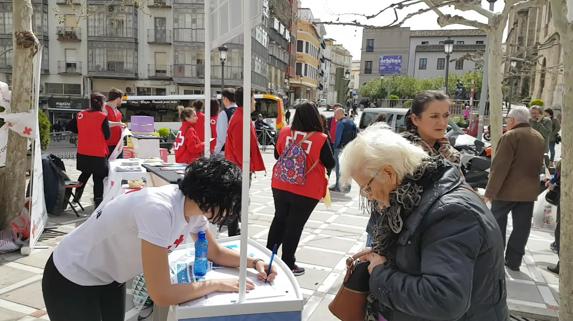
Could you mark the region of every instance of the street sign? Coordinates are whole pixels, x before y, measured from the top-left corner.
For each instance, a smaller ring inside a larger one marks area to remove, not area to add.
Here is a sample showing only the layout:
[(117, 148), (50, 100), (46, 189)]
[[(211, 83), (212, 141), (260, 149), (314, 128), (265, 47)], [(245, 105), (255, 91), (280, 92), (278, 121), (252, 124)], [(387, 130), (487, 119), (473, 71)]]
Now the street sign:
[(379, 61), (379, 74), (382, 75), (393, 75), (400, 74), (401, 72), (402, 60), (402, 56), (380, 56)]

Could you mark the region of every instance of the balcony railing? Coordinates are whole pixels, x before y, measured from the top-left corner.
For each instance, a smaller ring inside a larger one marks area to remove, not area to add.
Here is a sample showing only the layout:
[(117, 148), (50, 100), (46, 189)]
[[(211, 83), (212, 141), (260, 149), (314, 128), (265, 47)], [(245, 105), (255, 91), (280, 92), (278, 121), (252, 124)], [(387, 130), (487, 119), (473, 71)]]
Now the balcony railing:
[(137, 28), (114, 28), (110, 26), (102, 26), (98, 27), (89, 29), (89, 37), (104, 37), (125, 38), (137, 38)]
[(58, 38), (57, 39), (61, 41), (72, 41), (76, 42), (81, 41), (81, 36), (80, 29), (75, 27), (58, 27), (57, 30), (57, 34)]
[[(243, 68), (240, 66), (231, 66), (225, 65), (224, 70), (224, 76), (225, 80), (242, 80), (243, 78)], [(211, 68), (211, 73), (212, 79), (221, 79), (221, 65), (213, 65)]]
[(171, 44), (172, 42), (172, 30), (170, 29), (148, 29), (147, 38), (147, 42), (151, 44)]
[(58, 61), (58, 74), (81, 74), (82, 72), (82, 66), (81, 62)]
[(175, 28), (174, 31), (174, 40), (176, 41), (187, 42), (204, 42), (205, 40), (205, 36), (204, 29), (182, 28)]
[(61, 5), (79, 5), (81, 4), (81, 0), (57, 0), (56, 4)]
[(172, 73), (171, 66), (169, 65), (159, 65), (149, 64), (148, 67), (148, 77), (154, 79), (169, 79), (172, 77)]
[(148, 0), (148, 4), (147, 4), (149, 8), (171, 8), (173, 3), (173, 0)]
[[(204, 79), (205, 75), (205, 66), (202, 64), (175, 64), (173, 67), (173, 78), (199, 78)], [(225, 66), (225, 80), (243, 80), (243, 72), (242, 67), (238, 66)], [(221, 80), (221, 65), (216, 65), (211, 67), (211, 78), (214, 80)]]
[(109, 61), (103, 64), (89, 64), (88, 68), (89, 73), (96, 76), (100, 75), (108, 77), (125, 77), (132, 78), (137, 77), (137, 63), (129, 63), (118, 61)]

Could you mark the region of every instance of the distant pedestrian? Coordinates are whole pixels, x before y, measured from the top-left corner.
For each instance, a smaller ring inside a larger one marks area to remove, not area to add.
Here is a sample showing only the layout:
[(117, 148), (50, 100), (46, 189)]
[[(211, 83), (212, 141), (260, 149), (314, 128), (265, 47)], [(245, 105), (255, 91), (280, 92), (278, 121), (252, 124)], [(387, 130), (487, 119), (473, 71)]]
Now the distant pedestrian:
[(549, 148), (549, 143), (553, 130), (553, 124), (551, 120), (543, 115), (543, 109), (539, 106), (532, 106), (530, 109), (530, 113), (531, 117), (530, 122), (531, 127), (540, 133), (544, 139), (545, 147), (545, 152), (548, 152)]
[(205, 142), (205, 113), (203, 112), (204, 108), (204, 103), (200, 100), (196, 100), (192, 102), (192, 107), (195, 111), (197, 117), (197, 121), (193, 124), (192, 125), (198, 137), (201, 142)]
[(552, 129), (551, 133), (549, 137), (549, 143), (550, 161), (553, 162), (555, 161), (555, 145), (560, 142), (559, 141), (560, 139), (559, 132), (561, 128), (559, 119), (558, 119), (554, 115), (554, 111), (550, 108), (546, 108), (545, 111), (545, 116), (549, 118), (551, 120), (552, 124)]
[(463, 113), (464, 120), (468, 121), (470, 118), (471, 113), (471, 109), (469, 105), (466, 104), (464, 108), (464, 115)]
[[(123, 128), (127, 127), (127, 125), (121, 121), (123, 116), (121, 112), (118, 108), (121, 106), (124, 93), (118, 89), (114, 88), (109, 91), (105, 107), (102, 111), (107, 115), (111, 134), (107, 140), (107, 144), (109, 149), (109, 156), (113, 152), (118, 144), (121, 137)], [(120, 152), (118, 158), (122, 158), (122, 152)]]
[[(554, 234), (555, 240), (551, 245), (551, 249), (555, 251), (559, 256), (560, 248), (560, 228), (561, 224), (560, 203), (560, 194), (558, 197), (557, 212), (556, 225)], [(550, 191), (554, 191), (560, 193), (561, 166), (561, 161), (559, 161), (556, 167), (556, 171), (551, 180), (546, 182), (546, 186)], [(560, 265), (559, 261), (554, 265), (548, 265), (547, 268), (549, 271), (554, 273), (559, 274), (560, 269)]]
[[(273, 167), (272, 187), (275, 209), (275, 214), (268, 234), (267, 247), (272, 250), (275, 245), (282, 246), (282, 259), (296, 276), (304, 274), (305, 269), (296, 265), (295, 253), (304, 227), (312, 212), (318, 203), (326, 194), (328, 181), (327, 172), (334, 167), (335, 163), (330, 145), (326, 134), (324, 134), (318, 109), (308, 102), (297, 106), (295, 115), (291, 127), (285, 127), (280, 131), (274, 154), (278, 161)], [(300, 153), (293, 153), (296, 148)]]
[(291, 112), (289, 107), (287, 107), (287, 110), (285, 114), (286, 122), (288, 124), (290, 124)]
[(328, 188), (332, 191), (345, 192), (350, 192), (350, 185), (343, 191), (341, 189), (339, 182), (340, 175), (339, 156), (343, 148), (356, 137), (358, 133), (358, 129), (356, 125), (353, 120), (347, 118), (342, 108), (337, 108), (334, 113), (335, 115), (337, 125), (336, 126), (336, 135), (333, 146), (335, 161), (336, 159), (336, 168), (335, 172), (336, 176), (336, 184)]
[(223, 106), (222, 110), (219, 112), (217, 120), (217, 137), (216, 144), (214, 152), (215, 155), (224, 155), (225, 145), (227, 137), (227, 132), (232, 115), (236, 111), (238, 106), (235, 102), (235, 89), (228, 88), (223, 90), (221, 94), (222, 98)]
[(104, 105), (105, 96), (99, 93), (93, 93), (90, 97), (90, 108), (79, 112), (69, 125), (71, 131), (78, 134), (76, 166), (81, 173), (78, 179), (82, 186), (75, 190), (75, 196), (74, 201), (79, 202), (89, 178), (93, 175), (93, 186), (94, 206), (96, 209), (103, 200), (104, 178), (108, 176), (109, 167), (107, 157), (109, 154), (109, 149), (106, 141), (111, 136), (109, 124), (106, 114), (102, 112)]
[[(338, 119), (334, 116), (327, 118), (327, 127), (326, 127), (329, 133), (329, 137), (332, 146), (334, 143), (334, 141), (336, 138), (337, 120)], [(343, 108), (341, 104), (337, 103), (331, 107), (335, 110), (340, 108), (341, 109)]]
[(513, 230), (510, 235), (505, 253), (505, 263), (511, 270), (518, 271), (525, 253), (525, 247), (530, 233), (534, 202), (540, 191), (539, 173), (542, 165), (546, 145), (541, 134), (529, 126), (529, 110), (525, 107), (512, 107), (507, 117), (507, 125), (508, 131), (501, 137), (491, 165), (489, 181), (485, 193), (486, 201), (492, 200), (491, 209), (498, 223), (505, 243), (508, 212), (512, 212), (513, 224)]
[(194, 108), (189, 107), (185, 107), (180, 114), (180, 118), (182, 125), (176, 137), (173, 147), (175, 154), (176, 163), (189, 164), (202, 156), (204, 152), (204, 146), (205, 142), (200, 138), (195, 129), (198, 121), (198, 117)]

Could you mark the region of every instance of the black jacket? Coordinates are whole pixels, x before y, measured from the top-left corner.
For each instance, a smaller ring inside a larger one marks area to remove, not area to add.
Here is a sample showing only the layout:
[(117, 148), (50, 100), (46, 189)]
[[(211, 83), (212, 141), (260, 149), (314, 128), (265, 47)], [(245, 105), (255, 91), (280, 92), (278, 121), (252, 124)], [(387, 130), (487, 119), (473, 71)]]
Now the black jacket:
[(382, 265), (375, 268), (370, 278), (370, 291), (386, 309), (391, 311), (385, 317), (390, 321), (421, 321), (425, 320), (470, 321), (507, 321), (509, 316), (506, 300), (505, 276), (503, 255), (504, 247), (501, 232), (493, 215), (480, 198), (464, 183), (458, 168), (448, 167), (441, 178), (425, 188), (420, 205), (405, 221), (403, 229), (399, 236), (394, 265)]

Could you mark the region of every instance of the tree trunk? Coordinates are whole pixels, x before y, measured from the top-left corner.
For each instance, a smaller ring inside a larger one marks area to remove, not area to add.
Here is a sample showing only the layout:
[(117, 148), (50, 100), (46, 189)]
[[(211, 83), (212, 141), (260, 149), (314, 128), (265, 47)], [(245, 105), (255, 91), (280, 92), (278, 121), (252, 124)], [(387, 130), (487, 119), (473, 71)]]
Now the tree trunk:
[(491, 141), (494, 153), (502, 133), (503, 121), (502, 109), (503, 105), (503, 97), (502, 88), (503, 76), (501, 67), (503, 64), (503, 56), (502, 44), (503, 32), (507, 18), (498, 15), (492, 18), (490, 25), (494, 28), (488, 35), (488, 40), (489, 44), (487, 53), (488, 65), (487, 71), (488, 75), (489, 105), (489, 116)]
[(560, 297), (559, 320), (573, 320), (573, 172), (573, 156), (572, 152), (573, 132), (573, 83), (573, 17), (567, 17), (569, 11), (573, 11), (573, 1), (569, 0), (568, 4), (563, 0), (552, 0), (553, 22), (555, 27), (559, 33), (563, 52), (564, 74), (563, 82), (564, 86), (564, 94), (562, 108), (562, 116), (561, 171), (561, 197), (560, 201), (561, 209), (560, 278)]
[[(14, 38), (13, 45), (13, 67), (11, 112), (16, 113), (30, 111), (34, 100), (33, 81), (33, 65), (32, 60), (38, 49), (38, 41), (32, 32), (32, 7), (31, 0), (12, 1)], [(26, 181), (27, 139), (11, 131), (8, 138), (8, 150), (6, 162), (6, 170), (0, 178), (0, 220), (0, 227), (4, 227), (9, 220), (20, 212), (24, 204), (25, 189)]]

